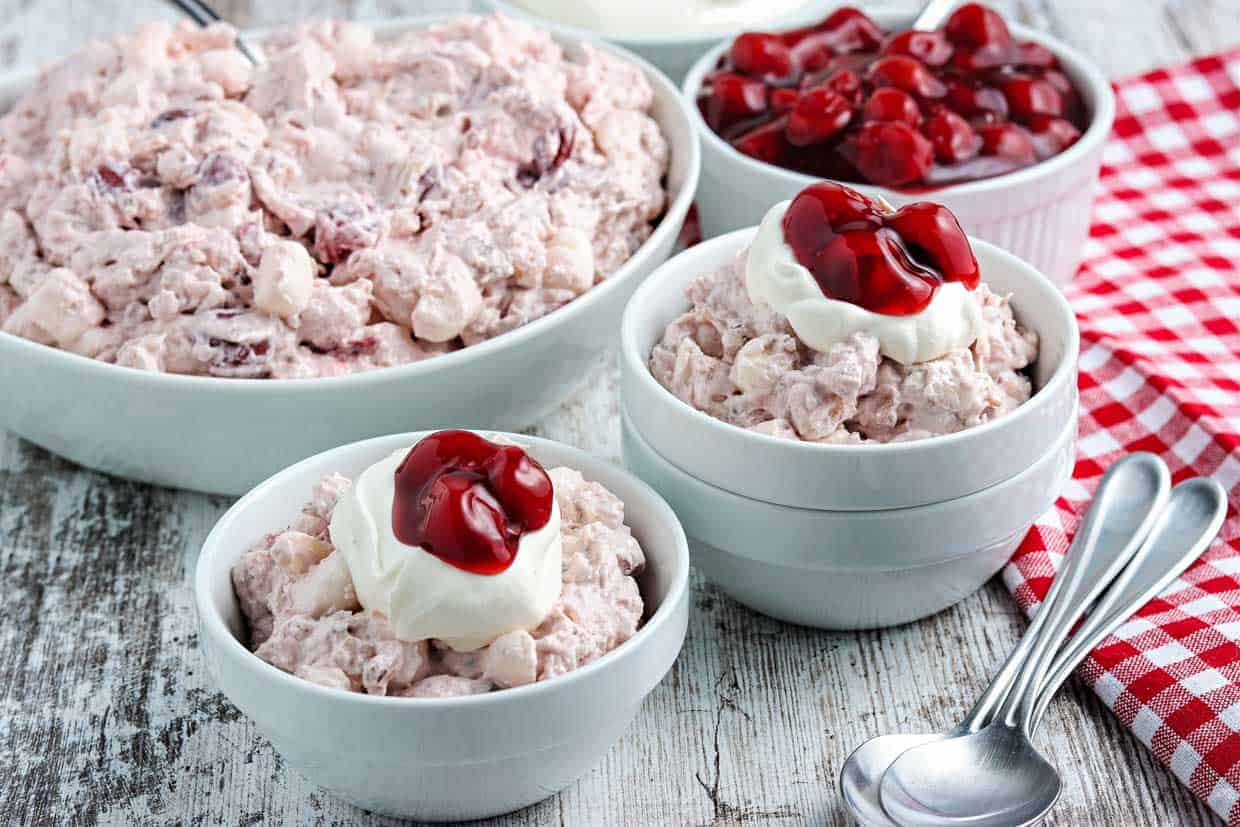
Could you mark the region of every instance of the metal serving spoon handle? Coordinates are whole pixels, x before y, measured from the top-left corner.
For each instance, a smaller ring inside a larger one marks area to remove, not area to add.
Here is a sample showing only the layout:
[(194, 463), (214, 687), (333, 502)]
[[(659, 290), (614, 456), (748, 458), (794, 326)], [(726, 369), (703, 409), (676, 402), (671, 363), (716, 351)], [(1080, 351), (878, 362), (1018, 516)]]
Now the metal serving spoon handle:
[[(217, 12), (207, 4), (198, 0), (165, 0), (171, 5), (179, 10), (195, 22), (204, 27), (223, 20)], [(251, 48), (239, 33), (236, 37), (236, 47), (251, 63), (256, 65), (261, 62), (257, 52)]]
[(1134, 559), (1093, 608), (1069, 641), (1060, 649), (1038, 689), (1032, 704), (1026, 703), (1019, 724), (1029, 733), (1037, 726), (1057, 691), (1084, 658), (1139, 609), (1160, 593), (1207, 549), (1218, 533), (1225, 519), (1228, 506), (1226, 492), (1218, 482), (1208, 478), (1193, 478), (1175, 486), (1167, 505), (1160, 514), (1145, 543)]
[(1166, 465), (1155, 455), (1139, 451), (1115, 462), (1104, 476), (1093, 501), (1069, 548), (1063, 569), (1058, 573), (1046, 598), (1023, 637), (992, 683), (953, 734), (964, 734), (978, 731), (1009, 706), (1007, 702), (1031, 686), (1041, 687), (1052, 657), (1066, 639), (1077, 621), (1131, 559), (1146, 538), (1169, 497), (1170, 475)]
[(929, 0), (918, 15), (911, 26), (914, 31), (933, 31), (943, 24), (960, 3), (960, 0)]

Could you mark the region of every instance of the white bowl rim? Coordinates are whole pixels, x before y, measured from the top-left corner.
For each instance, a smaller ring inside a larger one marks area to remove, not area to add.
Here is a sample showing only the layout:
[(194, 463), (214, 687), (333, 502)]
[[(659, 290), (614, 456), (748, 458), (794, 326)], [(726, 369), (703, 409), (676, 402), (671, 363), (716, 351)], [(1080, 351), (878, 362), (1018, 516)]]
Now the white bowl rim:
[[(708, 47), (722, 40), (732, 40), (737, 33), (724, 30), (702, 34), (676, 35), (672, 34), (644, 35), (613, 35), (556, 21), (520, 7), (506, 0), (483, 0), (497, 11), (511, 17), (537, 21), (550, 30), (588, 39), (599, 39), (635, 47), (683, 46), (688, 47), (693, 46)], [(835, 8), (833, 3), (824, 8), (822, 3), (815, 0), (803, 0), (802, 5), (788, 16), (788, 21), (800, 26), (806, 22), (801, 18), (812, 10), (828, 12)]]
[[(983, 179), (918, 189), (902, 189), (861, 182), (842, 182), (851, 187), (894, 193), (902, 198), (931, 199), (953, 196), (963, 198), (1009, 187), (1017, 187), (1036, 179), (1048, 178), (1058, 174), (1109, 138), (1115, 116), (1116, 102), (1112, 87), (1100, 70), (1080, 52), (1052, 36), (1014, 21), (1006, 21), (1014, 36), (1045, 46), (1085, 81), (1096, 101), (1089, 126), (1073, 146), (1045, 160), (1017, 170)], [(689, 107), (691, 122), (703, 140), (746, 170), (773, 176), (800, 189), (824, 178), (787, 169), (752, 158), (738, 151), (714, 132), (704, 120), (696, 104), (696, 94), (703, 78), (715, 66), (722, 53), (732, 45), (730, 39), (711, 49), (697, 60), (687, 73), (680, 89)], [(875, 9), (873, 16), (886, 26), (889, 21), (909, 19), (910, 15), (887, 9)]]
[(660, 273), (671, 266), (690, 267), (696, 258), (705, 258), (720, 248), (731, 247), (738, 253), (757, 231), (756, 226), (737, 230), (700, 243), (671, 258), (654, 271), (630, 299), (621, 322), (621, 356), (625, 369), (639, 381), (663, 395), (673, 404), (683, 406), (704, 428), (725, 429), (725, 438), (749, 441), (756, 447), (771, 445), (814, 452), (824, 456), (868, 456), (878, 452), (914, 454), (934, 450), (940, 446), (976, 440), (999, 428), (1018, 428), (1021, 421), (1032, 416), (1050, 402), (1052, 387), (1076, 381), (1079, 350), (1079, 332), (1075, 315), (1063, 294), (1048, 278), (1031, 265), (1000, 247), (970, 236), (969, 241), (973, 247), (983, 249), (1018, 271), (1033, 275), (1051, 295), (1054, 308), (1067, 324), (1067, 335), (1062, 359), (1046, 382), (1024, 403), (1005, 415), (957, 432), (904, 442), (852, 444), (818, 443), (787, 439), (750, 430), (715, 418), (678, 398), (656, 380), (649, 368), (649, 354), (642, 355), (637, 339), (637, 308), (650, 300), (659, 282)]
[(300, 474), (303, 467), (334, 455), (343, 455), (359, 452), (385, 444), (412, 443), (435, 431), (421, 431), (386, 435), (349, 443), (309, 457), (276, 473), (255, 487), (236, 502), (219, 519), (202, 544), (194, 573), (194, 596), (200, 624), (245, 664), (263, 679), (291, 692), (301, 692), (338, 702), (394, 708), (429, 708), (462, 705), (472, 706), (502, 703), (558, 690), (616, 663), (642, 645), (671, 620), (675, 605), (686, 598), (691, 564), (687, 538), (678, 518), (660, 494), (626, 468), (567, 444), (543, 438), (507, 432), (476, 429), (480, 432), (505, 436), (524, 445), (550, 446), (557, 451), (566, 451), (575, 462), (583, 457), (589, 462), (606, 463), (649, 497), (657, 517), (670, 527), (675, 548), (676, 570), (667, 594), (653, 613), (631, 638), (593, 661), (556, 677), (524, 685), (475, 695), (440, 698), (419, 698), (380, 696), (325, 687), (284, 671), (259, 657), (234, 636), (214, 607), (211, 590), (215, 581), (209, 561), (228, 550), (215, 547), (234, 520), (270, 491), (287, 485)]
[[(651, 63), (621, 46), (585, 37), (579, 38), (535, 25), (559, 40), (585, 42), (592, 47), (605, 50), (641, 68), (652, 86), (661, 87), (665, 98), (674, 103), (688, 127), (686, 169), (687, 175), (680, 192), (670, 201), (654, 230), (620, 267), (599, 283), (553, 312), (480, 343), (408, 364), (327, 377), (287, 379), (254, 379), (175, 374), (149, 371), (108, 363), (0, 331), (0, 344), (17, 348), (21, 359), (28, 353), (51, 353), (50, 358), (61, 357), (85, 371), (120, 372), (135, 384), (209, 388), (216, 392), (250, 394), (274, 394), (363, 387), (371, 383), (410, 378), (455, 365), (466, 360), (484, 358), (499, 348), (515, 347), (550, 326), (578, 314), (614, 290), (630, 276), (634, 261), (659, 245), (670, 235), (677, 235), (696, 194), (700, 174), (701, 148), (688, 112), (690, 108), (673, 83)], [(377, 32), (404, 32), (471, 15), (466, 13), (407, 16), (363, 23)], [(0, 86), (33, 82), (39, 77), (39, 69), (0, 73)], [(276, 29), (266, 27), (245, 30), (241, 33), (260, 38)]]

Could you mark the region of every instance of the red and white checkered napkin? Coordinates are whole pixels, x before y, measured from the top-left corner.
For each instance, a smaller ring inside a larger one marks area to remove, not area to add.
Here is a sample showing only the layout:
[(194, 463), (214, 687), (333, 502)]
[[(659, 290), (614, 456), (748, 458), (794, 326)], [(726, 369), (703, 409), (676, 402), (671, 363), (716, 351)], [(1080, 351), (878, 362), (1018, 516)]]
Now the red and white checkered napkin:
[(1094, 222), (1082, 269), (1068, 291), (1082, 331), (1079, 383), (1082, 409), (1077, 466), (1066, 491), (1053, 509), (1039, 520), (1002, 576), (1026, 612), (1042, 599), (1086, 503), (1106, 467), (1127, 451), (1152, 451), (1166, 460), (1176, 481), (1195, 475), (1211, 475), (1228, 489), (1231, 508), (1220, 538), (1191, 569), (1094, 652), (1078, 673), (1153, 753), (1230, 825), (1240, 825), (1240, 218), (1240, 48), (1177, 68), (1159, 70), (1118, 84), (1118, 111), (1114, 134), (1106, 149)]

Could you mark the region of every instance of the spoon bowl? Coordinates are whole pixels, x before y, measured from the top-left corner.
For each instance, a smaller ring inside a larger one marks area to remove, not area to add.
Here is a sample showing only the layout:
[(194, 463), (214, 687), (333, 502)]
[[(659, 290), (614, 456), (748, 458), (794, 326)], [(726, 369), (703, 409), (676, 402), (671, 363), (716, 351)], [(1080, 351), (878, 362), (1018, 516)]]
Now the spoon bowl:
[(881, 802), (888, 816), (906, 827), (940, 827), (946, 823), (983, 827), (1012, 827), (1036, 822), (1056, 803), (1062, 789), (1058, 772), (1018, 728), (994, 723), (979, 732), (915, 747), (902, 754), (881, 779)]
[(884, 772), (902, 755), (913, 748), (944, 739), (945, 733), (928, 734), (894, 734), (875, 737), (862, 744), (848, 756), (840, 776), (840, 791), (842, 797), (853, 813), (863, 824), (870, 825), (891, 823), (879, 803), (879, 785)]

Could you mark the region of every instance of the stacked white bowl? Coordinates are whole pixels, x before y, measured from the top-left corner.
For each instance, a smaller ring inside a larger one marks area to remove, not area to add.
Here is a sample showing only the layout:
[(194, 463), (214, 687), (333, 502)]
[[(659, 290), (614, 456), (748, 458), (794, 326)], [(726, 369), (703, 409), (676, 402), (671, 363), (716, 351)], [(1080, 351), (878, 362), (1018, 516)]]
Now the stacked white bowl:
[(781, 620), (825, 628), (869, 628), (903, 623), (935, 613), (975, 591), (1007, 562), (1035, 519), (1050, 507), (1071, 473), (1077, 424), (1076, 363), (1080, 340), (1073, 313), (1054, 284), (1030, 265), (986, 242), (971, 239), (985, 281), (999, 294), (1010, 294), (1017, 321), (1040, 336), (1040, 352), (1032, 371), (1035, 395), (1010, 414), (963, 432), (905, 443), (845, 445), (816, 444), (778, 438), (729, 425), (687, 405), (659, 384), (647, 367), (651, 350), (669, 322), (689, 308), (684, 290), (698, 276), (712, 273), (750, 244), (753, 228), (718, 237), (680, 254), (658, 269), (633, 295), (622, 322), (623, 447), (626, 464), (667, 499), (694, 540), (693, 561), (700, 571), (738, 601)]

